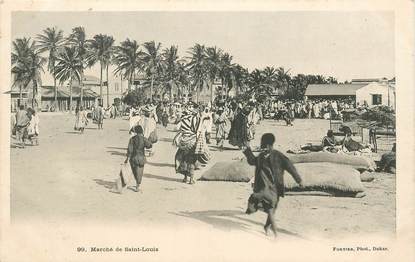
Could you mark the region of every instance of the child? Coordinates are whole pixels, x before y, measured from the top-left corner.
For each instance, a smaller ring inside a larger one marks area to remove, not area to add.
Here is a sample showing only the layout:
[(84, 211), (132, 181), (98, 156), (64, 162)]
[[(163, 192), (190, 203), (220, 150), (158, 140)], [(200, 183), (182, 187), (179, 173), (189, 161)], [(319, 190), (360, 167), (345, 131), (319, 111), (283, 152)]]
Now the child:
[(261, 147), (262, 151), (256, 158), (249, 147), (243, 152), (247, 158), (249, 164), (256, 166), (255, 178), (254, 182), (253, 191), (248, 201), (248, 207), (245, 213), (250, 214), (255, 212), (259, 209), (267, 213), (268, 216), (264, 227), (265, 232), (267, 235), (270, 228), (276, 238), (277, 232), (275, 221), (275, 214), (278, 202), (280, 197), (284, 197), (284, 179), (283, 175), (285, 170), (290, 173), (298, 184), (302, 187), (302, 181), (295, 168), (288, 158), (280, 152), (274, 149), (273, 146), (275, 139), (274, 135), (270, 133), (265, 133), (261, 139)]
[(148, 139), (144, 137), (143, 132), (143, 128), (139, 125), (134, 127), (134, 131), (137, 135), (133, 136), (129, 141), (127, 152), (127, 157), (123, 163), (130, 163), (131, 169), (133, 174), (136, 181), (136, 192), (140, 192), (140, 187), (142, 179), (144, 169), (145, 161), (146, 163), (145, 150), (147, 148), (152, 148), (152, 143)]

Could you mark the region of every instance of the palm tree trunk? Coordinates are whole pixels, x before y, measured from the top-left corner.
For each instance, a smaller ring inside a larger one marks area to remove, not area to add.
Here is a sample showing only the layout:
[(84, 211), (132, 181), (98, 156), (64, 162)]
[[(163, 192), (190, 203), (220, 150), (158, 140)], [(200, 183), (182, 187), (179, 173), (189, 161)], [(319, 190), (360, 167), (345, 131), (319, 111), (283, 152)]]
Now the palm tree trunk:
[(199, 87), (195, 87), (197, 88), (196, 91), (196, 103), (199, 103), (199, 90), (200, 92)]
[(211, 94), (211, 106), (213, 106), (213, 99), (214, 101), (213, 96), (214, 96), (213, 85), (214, 80), (212, 80), (210, 84)]
[(72, 99), (73, 101), (72, 92), (72, 76), (69, 83), (70, 98), (69, 103), (69, 110), (72, 114)]
[(222, 95), (225, 90), (226, 93), (226, 90), (224, 86), (224, 81), (222, 76), (221, 79), (222, 93), (221, 91)]
[(55, 110), (60, 110), (56, 108), (58, 108), (58, 107), (57, 90), (56, 80), (55, 71), (55, 63), (53, 66), (53, 70), (54, 86), (54, 106)]
[(122, 73), (120, 76), (120, 91), (121, 97), (123, 95), (123, 91), (122, 82), (123, 82)]
[(109, 72), (108, 74), (109, 69), (109, 65), (107, 63), (106, 70), (107, 86), (107, 107), (109, 107), (109, 76), (108, 78)]
[(131, 90), (131, 86), (133, 79), (133, 72), (130, 73), (130, 78), (128, 84), (128, 92), (132, 91)]
[(22, 93), (22, 86), (20, 83), (19, 88), (19, 100), (18, 104), (19, 108), (22, 103), (23, 94)]
[(83, 69), (81, 73), (80, 88), (80, 106), (83, 106), (83, 82), (84, 74)]
[(102, 79), (103, 75), (103, 67), (101, 62), (100, 65), (100, 98), (101, 102), (103, 98), (102, 96), (103, 88), (103, 83)]
[(153, 85), (154, 77), (152, 73), (151, 79), (150, 92), (150, 103), (152, 103), (152, 97)]
[(34, 109), (35, 96), (36, 84), (34, 80), (32, 83), (33, 87), (32, 88), (32, 99), (31, 106), (32, 104), (32, 109)]

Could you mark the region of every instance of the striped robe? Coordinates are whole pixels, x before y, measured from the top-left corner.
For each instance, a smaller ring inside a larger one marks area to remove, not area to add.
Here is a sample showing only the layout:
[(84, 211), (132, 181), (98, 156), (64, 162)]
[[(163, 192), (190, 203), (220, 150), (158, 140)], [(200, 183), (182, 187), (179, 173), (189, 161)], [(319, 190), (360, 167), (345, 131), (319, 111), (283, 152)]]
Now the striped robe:
[(201, 120), (199, 116), (195, 115), (186, 115), (181, 119), (180, 124), (180, 130), (173, 140), (173, 144), (181, 149), (185, 150), (189, 150), (193, 148), (196, 144), (196, 140), (199, 128), (200, 128)]

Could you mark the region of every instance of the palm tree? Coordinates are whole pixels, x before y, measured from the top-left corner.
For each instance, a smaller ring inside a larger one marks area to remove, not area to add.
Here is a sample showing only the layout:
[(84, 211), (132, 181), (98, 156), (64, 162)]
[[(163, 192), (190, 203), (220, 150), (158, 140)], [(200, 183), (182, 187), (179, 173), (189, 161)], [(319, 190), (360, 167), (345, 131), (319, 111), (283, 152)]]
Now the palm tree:
[(57, 59), (56, 69), (55, 67), (56, 78), (59, 79), (60, 85), (69, 80), (70, 99), (69, 106), (71, 112), (72, 110), (72, 86), (73, 80), (81, 81), (82, 74), (83, 70), (83, 66), (82, 59), (79, 53), (77, 48), (73, 46), (67, 46), (58, 54)]
[(112, 57), (114, 38), (111, 36), (99, 34), (94, 36), (93, 39), (88, 41), (88, 51), (86, 57), (87, 62), (89, 66), (91, 66), (98, 62), (100, 63), (100, 100), (103, 100), (102, 90), (103, 86), (103, 69), (106, 68), (107, 82), (107, 105), (109, 105), (109, 87), (108, 72), (108, 68)]
[(190, 60), (188, 64), (188, 69), (190, 73), (191, 77), (193, 81), (193, 85), (194, 89), (196, 89), (197, 96), (196, 100), (198, 104), (199, 101), (199, 94), (200, 92), (203, 88), (205, 84), (208, 77), (206, 70), (207, 66), (206, 58), (205, 47), (204, 45), (196, 44), (189, 50), (191, 51), (187, 52), (191, 55)]
[(232, 87), (232, 81), (233, 69), (232, 58), (233, 58), (229, 53), (225, 52), (221, 57), (221, 68), (219, 74), (221, 78), (222, 87), (225, 88), (226, 92), (226, 96), (228, 96), (229, 92)]
[(141, 64), (140, 57), (142, 56), (142, 52), (139, 50), (139, 46), (135, 40), (131, 40), (127, 38), (126, 40), (120, 43), (120, 46), (115, 47), (113, 61), (116, 66), (114, 73), (116, 74), (120, 73), (123, 77), (123, 78), (128, 80), (128, 93), (131, 89), (131, 85), (133, 82), (134, 76), (137, 70), (140, 69)]
[(181, 80), (183, 80), (184, 72), (184, 67), (182, 67), (184, 60), (179, 58), (178, 53), (178, 46), (172, 46), (169, 48), (165, 48), (162, 54), (163, 58), (162, 62), (164, 73), (166, 80), (166, 85), (168, 88), (170, 95), (170, 99), (172, 102), (172, 91), (173, 87), (178, 88), (181, 83)]
[(25, 71), (21, 69), (28, 57), (32, 49), (34, 48), (33, 43), (30, 43), (30, 38), (18, 38), (12, 42), (13, 47), (13, 51), (11, 55), (12, 71), (14, 78), (14, 85), (19, 85), (19, 104), (22, 100), (22, 93), (23, 89), (27, 87), (28, 83), (25, 78)]
[(160, 52), (161, 47), (161, 43), (157, 43), (157, 45), (154, 41), (150, 41), (143, 44), (144, 48), (144, 53), (143, 60), (145, 64), (145, 66), (146, 72), (148, 77), (149, 75), (151, 79), (150, 88), (150, 102), (152, 102), (153, 90), (153, 86), (155, 77), (159, 75), (162, 70), (162, 56)]
[(256, 97), (260, 97), (269, 96), (273, 94), (274, 88), (272, 85), (272, 82), (267, 82), (266, 76), (265, 75), (263, 71), (256, 69), (249, 74), (249, 78), (248, 82), (249, 82), (250, 89), (248, 93), (253, 95)]
[(80, 91), (80, 103), (82, 106), (83, 102), (83, 87), (84, 73), (84, 69), (86, 69), (87, 65), (87, 41), (85, 31), (86, 30), (82, 27), (74, 27), (71, 34), (67, 40), (69, 44), (77, 49), (77, 53), (79, 57), (82, 67), (79, 81)]
[(233, 77), (234, 84), (236, 88), (237, 95), (238, 95), (240, 91), (246, 91), (246, 87), (248, 82), (249, 73), (248, 69), (242, 67), (241, 65), (237, 64), (233, 67), (233, 74), (232, 79)]
[(55, 73), (56, 57), (59, 49), (63, 42), (63, 31), (56, 28), (56, 27), (50, 28), (49, 27), (43, 30), (43, 34), (37, 34), (38, 48), (39, 52), (43, 53), (44, 52), (48, 52), (48, 71), (52, 74), (54, 81), (54, 107), (57, 108), (57, 89)]
[(183, 61), (179, 61), (181, 62), (178, 62), (177, 74), (178, 88), (178, 98), (181, 99), (182, 99), (183, 93), (184, 93), (183, 88), (184, 87), (188, 88), (190, 85), (190, 77), (189, 73), (191, 73), (187, 69), (186, 63)]
[(207, 63), (209, 78), (210, 82), (211, 96), (211, 102), (213, 105), (213, 93), (214, 95), (213, 85), (216, 78), (218, 76), (221, 69), (221, 59), (222, 53), (223, 51), (215, 46), (216, 47), (209, 47), (206, 49)]
[(277, 88), (281, 91), (285, 93), (288, 89), (290, 81), (291, 81), (291, 77), (289, 73), (290, 70), (286, 70), (282, 67), (279, 67), (276, 71), (277, 84)]
[(22, 97), (22, 89), (26, 88), (30, 82), (32, 85), (32, 108), (35, 108), (36, 96), (38, 92), (38, 87), (41, 86), (41, 73), (44, 72), (43, 67), (47, 61), (44, 57), (40, 56), (40, 52), (36, 49), (36, 45), (35, 41), (30, 42), (30, 38), (25, 38), (21, 39), (18, 39), (13, 43), (14, 51), (12, 54), (12, 72), (15, 76), (15, 82), (20, 84), (20, 100)]

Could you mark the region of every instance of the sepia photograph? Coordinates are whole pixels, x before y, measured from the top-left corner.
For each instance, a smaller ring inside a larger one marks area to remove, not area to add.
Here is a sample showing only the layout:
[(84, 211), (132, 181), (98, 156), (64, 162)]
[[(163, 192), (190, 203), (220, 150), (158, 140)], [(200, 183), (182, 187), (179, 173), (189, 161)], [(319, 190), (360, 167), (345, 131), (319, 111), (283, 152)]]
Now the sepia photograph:
[[(1, 146), (10, 154), (10, 224), (15, 226), (40, 223), (53, 226), (90, 224), (111, 225), (138, 224), (143, 227), (201, 231), (252, 238), (275, 245), (281, 241), (330, 242), (339, 243), (347, 239), (375, 236), (393, 241), (397, 236), (397, 177), (411, 175), (397, 170), (397, 146), (397, 133), (397, 112), (400, 86), (396, 71), (396, 13), (390, 10), (362, 11), (277, 11), (182, 11), (178, 10), (108, 11), (74, 11), (14, 10), (10, 15), (9, 59), (9, 85), (2, 85), (1, 95), (10, 102), (3, 115), (11, 122), (0, 131), (7, 132), (8, 143)], [(391, 246), (362, 244), (332, 245), (327, 248), (333, 252), (389, 252)], [(101, 246), (89, 244), (70, 247), (76, 253), (116, 253), (117, 246)], [(162, 248), (153, 242), (147, 245), (121, 245), (119, 252), (162, 253)]]

